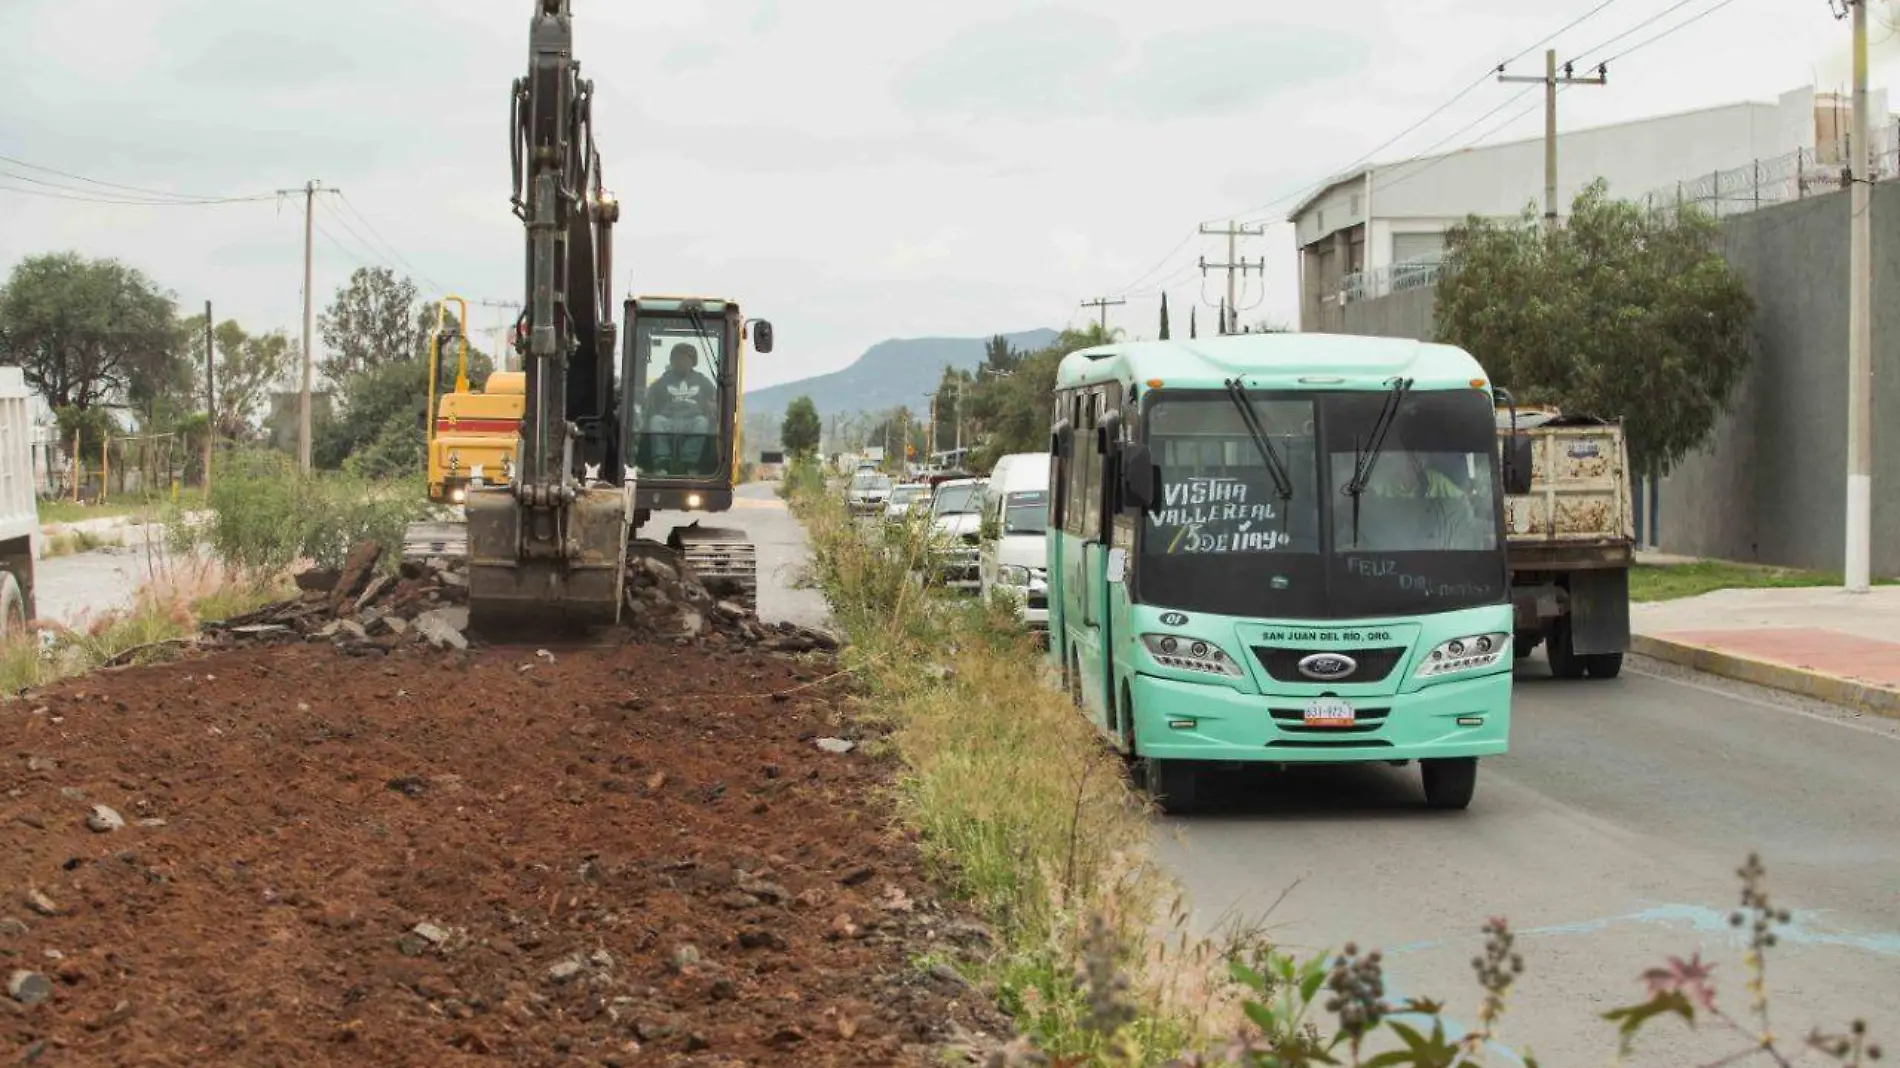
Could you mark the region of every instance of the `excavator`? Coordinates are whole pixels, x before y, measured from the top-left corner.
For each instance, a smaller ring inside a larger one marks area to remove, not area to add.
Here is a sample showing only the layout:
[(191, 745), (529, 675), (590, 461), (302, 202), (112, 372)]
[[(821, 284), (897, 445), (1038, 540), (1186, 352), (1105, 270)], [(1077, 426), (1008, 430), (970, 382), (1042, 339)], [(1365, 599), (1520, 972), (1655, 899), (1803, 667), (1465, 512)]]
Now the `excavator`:
[[(627, 609), (627, 571), (650, 542), (635, 537), (656, 511), (721, 512), (730, 509), (741, 466), (739, 451), (741, 378), (746, 342), (761, 354), (772, 351), (771, 323), (745, 317), (736, 301), (698, 296), (637, 296), (623, 302), (624, 333), (614, 321), (612, 234), (621, 206), (606, 188), (594, 135), (594, 91), (574, 57), (572, 0), (534, 0), (528, 73), (514, 82), (511, 102), (512, 209), (525, 225), (524, 278), (527, 299), (514, 332), (523, 378), (517, 447), (499, 485), (490, 484), (485, 469), (471, 468), (464, 496), (470, 625), (480, 631), (618, 622)], [(756, 551), (742, 531), (695, 523), (673, 529), (666, 543), (715, 595), (756, 607)]]

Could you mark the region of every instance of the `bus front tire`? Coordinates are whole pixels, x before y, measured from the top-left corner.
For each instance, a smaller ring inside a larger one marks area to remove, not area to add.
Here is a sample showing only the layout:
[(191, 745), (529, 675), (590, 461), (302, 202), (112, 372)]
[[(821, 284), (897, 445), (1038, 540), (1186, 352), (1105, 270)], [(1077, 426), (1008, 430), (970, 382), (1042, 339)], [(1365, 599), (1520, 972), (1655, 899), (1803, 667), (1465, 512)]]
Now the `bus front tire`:
[(1198, 810), (1201, 779), (1200, 770), (1194, 763), (1187, 761), (1144, 758), (1140, 761), (1144, 786), (1162, 812), (1169, 815), (1181, 815)]
[(1461, 810), (1467, 808), (1474, 795), (1478, 761), (1475, 757), (1427, 759), (1421, 761), (1421, 774), (1428, 807), (1441, 810)]

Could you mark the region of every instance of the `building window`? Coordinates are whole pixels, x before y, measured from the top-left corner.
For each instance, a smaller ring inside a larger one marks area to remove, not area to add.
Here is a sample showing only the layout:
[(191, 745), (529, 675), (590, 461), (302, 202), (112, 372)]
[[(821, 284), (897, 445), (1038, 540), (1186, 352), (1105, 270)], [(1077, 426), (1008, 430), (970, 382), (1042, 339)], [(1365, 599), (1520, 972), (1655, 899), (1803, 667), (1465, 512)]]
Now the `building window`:
[(1357, 217), (1362, 213), (1363, 207), (1363, 195), (1356, 193), (1352, 195), (1350, 203), (1350, 211), (1353, 216)]

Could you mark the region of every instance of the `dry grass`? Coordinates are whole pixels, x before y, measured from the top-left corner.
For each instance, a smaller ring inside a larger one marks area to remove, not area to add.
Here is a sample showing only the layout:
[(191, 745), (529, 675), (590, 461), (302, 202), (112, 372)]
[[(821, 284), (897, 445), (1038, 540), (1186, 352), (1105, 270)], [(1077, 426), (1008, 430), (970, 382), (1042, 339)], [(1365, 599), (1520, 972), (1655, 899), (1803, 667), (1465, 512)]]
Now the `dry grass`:
[(69, 625), (49, 620), (38, 621), (27, 631), (0, 644), (0, 693), (9, 696), (113, 664), (153, 662), (178, 655), (196, 635), (201, 621), (225, 618), (287, 595), (288, 584), (279, 576), (236, 568), (201, 558), (175, 559), (148, 546), (141, 561), (145, 578), (129, 606), (79, 618)]
[[(1123, 762), (1058, 690), (1044, 682), (1043, 656), (1008, 608), (962, 597), (933, 595), (911, 577), (929, 549), (919, 530), (879, 533), (852, 522), (837, 495), (805, 489), (794, 498), (813, 542), (815, 575), (851, 641), (844, 655), (868, 687), (863, 713), (892, 723), (894, 744), (908, 770), (898, 785), (900, 813), (919, 834), (940, 881), (974, 905), (997, 929), (1002, 946), (985, 975), (1023, 1030), (1049, 1055), (1091, 1063), (1156, 1064), (1232, 1024), (1238, 1003), (1225, 971), (1234, 946), (1192, 936), (1176, 890), (1150, 856), (1149, 811), (1145, 797), (1131, 788)], [(1086, 976), (1115, 975), (1111, 990)]]

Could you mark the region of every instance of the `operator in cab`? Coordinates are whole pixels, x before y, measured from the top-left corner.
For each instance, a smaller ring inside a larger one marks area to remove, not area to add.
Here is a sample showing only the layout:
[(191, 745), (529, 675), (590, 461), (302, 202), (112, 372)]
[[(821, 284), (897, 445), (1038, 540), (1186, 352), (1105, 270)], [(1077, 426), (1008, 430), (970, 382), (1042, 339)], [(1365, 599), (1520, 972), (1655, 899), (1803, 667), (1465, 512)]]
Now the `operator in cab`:
[(647, 429), (660, 436), (655, 443), (660, 453), (659, 462), (663, 468), (677, 466), (683, 474), (698, 465), (692, 458), (693, 450), (681, 447), (682, 441), (698, 440), (703, 446), (715, 423), (718, 399), (717, 385), (697, 368), (698, 353), (690, 343), (679, 342), (669, 351), (669, 367), (647, 387), (650, 410)]

